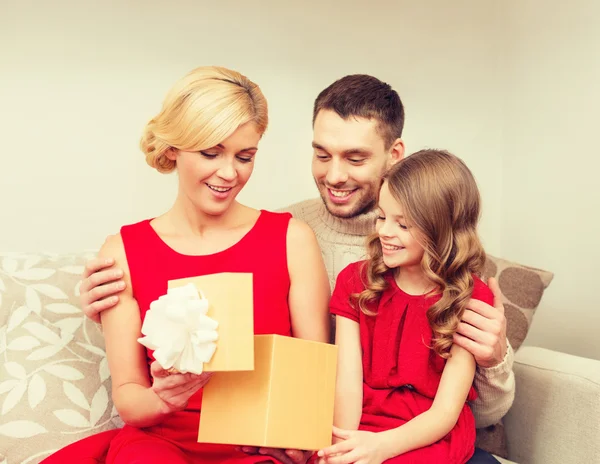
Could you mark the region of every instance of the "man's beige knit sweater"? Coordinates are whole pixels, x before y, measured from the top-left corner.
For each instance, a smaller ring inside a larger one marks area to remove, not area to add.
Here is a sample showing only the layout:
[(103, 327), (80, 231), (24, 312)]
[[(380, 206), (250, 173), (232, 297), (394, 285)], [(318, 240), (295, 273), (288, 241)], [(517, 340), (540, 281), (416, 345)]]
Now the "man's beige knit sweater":
[[(292, 205), (282, 210), (288, 211), (296, 218), (305, 222), (311, 227), (315, 234), (320, 246), (327, 270), (332, 290), (338, 273), (350, 263), (361, 260), (365, 258), (365, 238), (375, 230), (375, 223), (376, 215), (373, 211), (351, 219), (342, 219), (332, 216), (325, 207), (321, 199), (317, 198)], [(504, 362), (492, 368), (478, 368), (475, 377), (475, 386), (478, 392), (478, 399), (471, 405), (478, 427), (485, 427), (497, 423), (507, 412), (513, 402), (515, 385), (512, 370), (514, 355), (510, 344)]]

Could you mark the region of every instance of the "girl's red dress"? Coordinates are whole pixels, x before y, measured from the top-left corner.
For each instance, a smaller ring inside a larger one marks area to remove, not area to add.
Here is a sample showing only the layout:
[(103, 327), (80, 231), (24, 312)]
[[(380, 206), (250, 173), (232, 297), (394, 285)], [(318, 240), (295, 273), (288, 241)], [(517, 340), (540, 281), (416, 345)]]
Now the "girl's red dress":
[[(151, 302), (166, 294), (169, 280), (223, 272), (253, 273), (254, 329), (255, 334), (274, 334), (292, 336), (288, 297), (290, 282), (287, 264), (286, 240), (290, 214), (261, 211), (256, 224), (239, 242), (224, 251), (209, 255), (199, 256), (183, 255), (170, 248), (156, 233), (148, 220), (120, 228), (131, 277), (133, 295), (139, 304), (142, 321)], [(113, 464), (150, 463), (237, 463), (280, 462), (272, 458), (264, 456), (251, 456), (236, 450), (234, 446), (197, 443), (197, 438), (202, 396), (201, 390), (190, 399), (187, 409), (171, 415), (158, 425), (146, 428), (137, 428), (126, 425), (121, 429), (104, 432), (79, 441), (57, 452), (45, 460), (44, 464), (65, 463), (108, 463)], [(148, 366), (153, 360), (152, 353), (147, 349)]]
[[(371, 309), (377, 312), (377, 316), (368, 316), (350, 304), (350, 295), (360, 293), (365, 287), (365, 261), (351, 264), (339, 274), (330, 305), (331, 313), (359, 322), (361, 343), (363, 354), (363, 407), (359, 430), (378, 432), (391, 429), (402, 425), (431, 407), (439, 385), (445, 361), (431, 349), (432, 333), (425, 312), (439, 297), (411, 296), (399, 288), (390, 271), (386, 277), (388, 286), (377, 303)], [(475, 435), (475, 421), (469, 406), (465, 404), (455, 426), (447, 436), (432, 445), (411, 451), (385, 462), (392, 464), (413, 463), (466, 463), (474, 453)], [(481, 280), (475, 277), (472, 297), (493, 305), (493, 294)], [(476, 398), (476, 392), (472, 387), (466, 400), (471, 401)]]

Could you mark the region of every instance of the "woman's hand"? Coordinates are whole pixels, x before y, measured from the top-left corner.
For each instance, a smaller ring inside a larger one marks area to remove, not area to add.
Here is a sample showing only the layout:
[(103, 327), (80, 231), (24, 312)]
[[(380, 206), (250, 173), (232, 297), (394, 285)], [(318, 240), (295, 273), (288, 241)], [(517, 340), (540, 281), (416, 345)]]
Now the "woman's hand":
[(382, 448), (382, 436), (378, 433), (363, 431), (349, 431), (333, 427), (333, 436), (341, 441), (333, 445), (318, 452), (319, 460), (319, 464), (380, 464), (389, 458), (383, 455)]
[(164, 413), (170, 413), (180, 411), (185, 409), (191, 396), (206, 385), (212, 376), (212, 373), (193, 374), (189, 373), (185, 374), (175, 373), (172, 374), (162, 368), (158, 362), (156, 360), (151, 364), (150, 369), (153, 380), (152, 389), (165, 405)]

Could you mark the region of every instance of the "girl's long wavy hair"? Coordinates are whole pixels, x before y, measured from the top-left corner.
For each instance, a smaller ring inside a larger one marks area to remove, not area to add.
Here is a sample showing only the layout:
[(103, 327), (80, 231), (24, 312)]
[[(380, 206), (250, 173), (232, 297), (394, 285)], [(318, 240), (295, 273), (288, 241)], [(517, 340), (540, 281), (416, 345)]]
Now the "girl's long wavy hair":
[[(477, 226), (480, 214), (480, 196), (475, 179), (463, 161), (446, 151), (427, 149), (413, 154), (394, 165), (383, 178), (395, 200), (402, 206), (405, 219), (417, 232), (414, 236), (425, 249), (421, 264), (424, 275), (436, 286), (431, 293), (440, 295), (440, 299), (428, 309), (427, 316), (434, 335), (432, 349), (442, 357), (448, 358), (453, 338), (473, 289), (473, 274), (480, 276), (485, 260), (485, 253), (477, 233)], [(368, 260), (366, 266), (366, 289), (355, 296), (361, 311), (370, 315), (375, 314), (369, 309), (370, 303), (376, 302), (387, 287), (385, 275), (390, 269), (384, 264), (379, 234), (373, 234), (367, 241)]]

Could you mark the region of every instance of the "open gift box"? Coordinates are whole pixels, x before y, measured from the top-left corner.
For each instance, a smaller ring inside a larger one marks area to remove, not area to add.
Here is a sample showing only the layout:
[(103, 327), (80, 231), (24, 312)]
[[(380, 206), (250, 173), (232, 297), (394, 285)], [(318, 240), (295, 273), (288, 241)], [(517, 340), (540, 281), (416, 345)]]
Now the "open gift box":
[(209, 302), (208, 316), (219, 322), (217, 348), (213, 357), (203, 370), (216, 372), (204, 388), (198, 438), (198, 442), (294, 449), (316, 450), (329, 446), (331, 442), (337, 361), (337, 347), (333, 345), (278, 335), (253, 335), (253, 308), (252, 275), (241, 273), (223, 273), (170, 281), (169, 287), (185, 285), (191, 282), (203, 293)]
[(254, 343), (253, 288), (253, 275), (248, 273), (219, 273), (169, 281), (168, 288), (182, 287), (192, 282), (208, 301), (208, 309), (207, 316), (218, 322), (218, 336), (217, 347), (210, 361), (203, 366), (203, 370), (208, 372), (253, 370), (254, 366), (254, 356), (253, 347)]

